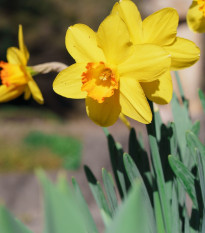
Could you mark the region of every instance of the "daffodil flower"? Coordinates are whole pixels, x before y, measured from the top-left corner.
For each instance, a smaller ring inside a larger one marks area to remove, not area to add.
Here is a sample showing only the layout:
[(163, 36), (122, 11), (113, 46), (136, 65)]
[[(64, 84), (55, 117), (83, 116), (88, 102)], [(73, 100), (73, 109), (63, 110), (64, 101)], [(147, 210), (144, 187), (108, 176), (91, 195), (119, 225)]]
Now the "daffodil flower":
[(19, 31), (18, 35), (19, 43), (19, 48), (13, 47), (8, 48), (7, 53), (7, 58), (8, 62), (1, 61), (0, 64), (1, 71), (0, 72), (0, 78), (1, 82), (0, 89), (0, 102), (6, 102), (14, 99), (24, 93), (24, 97), (26, 100), (30, 98), (31, 95), (39, 104), (43, 104), (44, 101), (41, 92), (36, 83), (31, 76), (29, 67), (27, 67), (27, 63), (29, 58), (29, 54), (27, 49), (24, 43), (22, 26), (19, 24)]
[(148, 103), (144, 93), (139, 82), (146, 82), (150, 80), (154, 81), (169, 69), (171, 60), (169, 53), (162, 48), (156, 45), (141, 45), (133, 47), (130, 42), (130, 38), (129, 33), (125, 24), (118, 15), (109, 15), (101, 24), (97, 32), (95, 32), (87, 26), (82, 24), (77, 24), (68, 28), (66, 36), (66, 46), (68, 51), (77, 62), (60, 72), (54, 81), (53, 86), (55, 92), (67, 98), (81, 99), (86, 98), (86, 110), (89, 117), (97, 124), (101, 126), (109, 126), (115, 123), (121, 113), (138, 121), (146, 124), (151, 122), (152, 118), (152, 114)]
[(190, 29), (195, 32), (204, 33), (205, 31), (205, 0), (193, 0), (193, 1), (187, 13), (187, 23)]
[[(190, 41), (176, 36), (179, 18), (178, 14), (176, 10), (172, 8), (165, 8), (154, 13), (146, 18), (142, 21), (140, 13), (136, 5), (132, 1), (128, 0), (121, 0), (120, 2), (115, 4), (111, 13), (112, 15), (118, 14), (126, 24), (128, 28), (131, 42), (136, 46), (143, 44), (155, 45), (159, 46), (164, 50), (171, 55), (171, 61), (170, 70), (177, 70), (188, 67), (194, 64), (199, 58), (200, 50), (194, 43)], [(144, 82), (142, 80), (140, 83), (145, 93), (147, 98), (156, 103), (161, 104), (165, 104), (169, 103), (172, 97), (173, 88), (171, 76), (169, 70), (167, 72), (158, 77), (158, 79)]]

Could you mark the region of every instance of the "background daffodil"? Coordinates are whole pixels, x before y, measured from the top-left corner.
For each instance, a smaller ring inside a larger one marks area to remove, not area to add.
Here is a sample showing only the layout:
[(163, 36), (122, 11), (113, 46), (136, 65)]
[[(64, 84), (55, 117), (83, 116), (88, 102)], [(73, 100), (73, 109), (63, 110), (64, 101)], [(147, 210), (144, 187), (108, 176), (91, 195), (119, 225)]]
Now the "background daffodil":
[(18, 37), (19, 43), (19, 48), (13, 47), (8, 48), (7, 53), (7, 57), (8, 63), (1, 61), (0, 64), (1, 71), (0, 72), (0, 78), (2, 85), (0, 85), (0, 102), (6, 102), (16, 98), (24, 93), (24, 97), (26, 100), (30, 98), (31, 95), (39, 104), (43, 104), (44, 101), (41, 92), (36, 83), (33, 79), (29, 71), (27, 64), (29, 58), (29, 54), (27, 49), (24, 43), (22, 26), (20, 24), (19, 27)]
[[(154, 13), (146, 18), (142, 21), (140, 14), (136, 5), (132, 1), (128, 0), (121, 0), (120, 2), (115, 4), (111, 14), (119, 14), (122, 19), (126, 24), (128, 28), (131, 42), (136, 46), (140, 44), (150, 44), (159, 46), (171, 55), (171, 61), (170, 70), (177, 70), (188, 67), (194, 64), (199, 58), (200, 50), (193, 42), (176, 36), (179, 18), (178, 14), (176, 10), (172, 8), (165, 8)], [(170, 102), (172, 95), (173, 90), (171, 76), (169, 70), (160, 76), (159, 75), (157, 80), (152, 80), (140, 83), (148, 99), (159, 104), (166, 104)]]
[(193, 0), (193, 1), (187, 13), (187, 23), (190, 29), (195, 32), (204, 33), (205, 31), (205, 0)]
[(142, 123), (150, 123), (152, 119), (152, 114), (148, 103), (144, 93), (139, 82), (146, 82), (149, 80), (155, 80), (169, 69), (171, 60), (168, 52), (156, 45), (140, 45), (133, 47), (130, 42), (130, 38), (129, 33), (125, 24), (118, 15), (109, 15), (101, 24), (97, 32), (95, 32), (86, 25), (79, 24), (69, 27), (66, 36), (66, 46), (68, 51), (77, 62), (60, 72), (54, 81), (53, 86), (55, 92), (65, 97), (79, 99), (86, 98), (86, 110), (89, 117), (96, 123), (102, 126), (109, 126), (115, 123), (121, 112), (126, 115)]

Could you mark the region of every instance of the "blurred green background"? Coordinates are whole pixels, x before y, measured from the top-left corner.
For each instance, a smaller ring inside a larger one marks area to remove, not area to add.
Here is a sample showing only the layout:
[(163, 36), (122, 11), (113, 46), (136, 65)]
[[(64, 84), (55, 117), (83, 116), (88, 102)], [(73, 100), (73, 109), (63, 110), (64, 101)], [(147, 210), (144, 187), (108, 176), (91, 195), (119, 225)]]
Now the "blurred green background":
[[(56, 73), (51, 73), (43, 75), (39, 75), (34, 78), (42, 91), (45, 101), (43, 106), (38, 105), (32, 98), (28, 101), (24, 101), (22, 96), (8, 103), (1, 104), (0, 109), (0, 124), (3, 128), (0, 133), (0, 142), (1, 146), (0, 157), (0, 172), (21, 171), (30, 171), (41, 165), (44, 169), (54, 169), (62, 167), (68, 169), (74, 169), (79, 168), (82, 151), (82, 145), (81, 138), (70, 135), (70, 132), (64, 133), (59, 130), (54, 130), (53, 128), (61, 129), (63, 124), (69, 124), (70, 120), (77, 116), (86, 117), (84, 100), (72, 100), (64, 98), (54, 93), (52, 86)], [(0, 60), (6, 61), (6, 51), (8, 47), (14, 46), (18, 46), (18, 25), (23, 24), (24, 40), (26, 45), (30, 53), (30, 59), (28, 65), (34, 65), (46, 62), (58, 61), (69, 65), (73, 63), (73, 59), (68, 53), (65, 47), (65, 34), (68, 27), (76, 23), (81, 23), (86, 24), (96, 30), (103, 19), (110, 11), (115, 1), (111, 0), (102, 1), (86, 0), (18, 0), (14, 1), (0, 0)], [(34, 130), (39, 128), (39, 132)]]

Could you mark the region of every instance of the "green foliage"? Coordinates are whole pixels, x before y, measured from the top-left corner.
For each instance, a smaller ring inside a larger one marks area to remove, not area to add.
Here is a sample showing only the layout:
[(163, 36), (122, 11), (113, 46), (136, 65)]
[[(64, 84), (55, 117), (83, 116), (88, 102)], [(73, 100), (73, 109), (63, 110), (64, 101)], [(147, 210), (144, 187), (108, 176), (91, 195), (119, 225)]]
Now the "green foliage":
[(31, 145), (36, 149), (38, 148), (42, 148), (42, 147), (50, 149), (52, 153), (59, 157), (63, 159), (63, 167), (67, 169), (75, 169), (79, 167), (81, 159), (81, 155), (82, 145), (80, 141), (74, 138), (70, 137), (63, 137), (55, 134), (55, 135), (46, 134), (41, 132), (35, 131), (34, 132), (30, 132), (24, 140), (26, 144)]
[(201, 103), (204, 111), (205, 113), (205, 96), (203, 92), (201, 92), (203, 91), (199, 89), (198, 93), (199, 95), (199, 99), (200, 97)]
[(0, 209), (0, 232), (5, 233), (33, 233), (25, 227), (20, 221), (15, 219), (14, 217), (5, 207), (1, 206)]
[[(174, 94), (172, 102), (174, 122), (164, 125), (158, 112), (154, 112), (154, 119), (153, 123), (147, 126), (150, 151), (145, 150), (141, 136), (136, 134), (134, 129), (130, 129), (129, 142), (129, 153), (124, 153), (120, 144), (116, 142), (107, 129), (103, 129), (107, 138), (111, 164), (115, 181), (110, 173), (106, 169), (102, 169), (103, 187), (88, 166), (84, 167), (89, 186), (99, 208), (105, 227), (104, 233), (200, 233), (204, 233), (205, 229), (205, 147), (198, 137), (200, 126), (199, 122), (192, 123), (188, 113), (188, 102), (183, 95), (181, 103)], [(68, 184), (64, 176), (60, 175), (56, 185), (53, 185), (47, 178), (43, 172), (41, 170), (37, 173), (43, 188), (45, 208), (45, 233), (99, 233), (97, 228), (76, 180), (72, 179), (73, 188)], [(28, 231), (18, 222), (3, 208), (0, 213), (0, 227), (3, 226), (4, 233), (10, 233), (14, 226), (21, 229), (21, 233), (28, 233)], [(53, 136), (44, 138), (37, 134), (34, 141), (32, 143), (40, 146), (47, 145), (55, 144), (52, 140), (57, 139)], [(188, 212), (186, 199), (186, 193), (191, 199), (193, 203)], [(183, 94), (183, 89), (179, 90)], [(59, 147), (63, 146), (60, 142)], [(59, 141), (63, 141), (62, 137)]]

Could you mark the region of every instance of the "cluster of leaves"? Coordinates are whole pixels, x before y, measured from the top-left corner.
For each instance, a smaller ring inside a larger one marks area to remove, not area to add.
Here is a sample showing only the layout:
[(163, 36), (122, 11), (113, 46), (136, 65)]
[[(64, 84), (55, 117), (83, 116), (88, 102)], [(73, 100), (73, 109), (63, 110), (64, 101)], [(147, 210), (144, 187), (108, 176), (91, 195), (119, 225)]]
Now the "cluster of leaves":
[[(150, 148), (150, 156), (145, 149), (141, 137), (136, 135), (135, 129), (131, 129), (129, 139), (129, 153), (124, 153), (120, 144), (115, 141), (106, 128), (104, 130), (108, 140), (108, 144), (115, 182), (112, 176), (107, 170), (103, 169), (102, 173), (104, 188), (104, 192), (101, 185), (97, 180), (89, 167), (85, 167), (85, 171), (88, 182), (101, 214), (105, 227), (105, 233), (123, 233), (127, 232), (144, 233), (182, 233), (201, 233), (205, 232), (205, 181), (204, 177), (205, 159), (205, 146), (200, 142), (198, 137), (200, 126), (199, 122), (192, 123), (189, 117), (188, 110), (188, 103), (183, 94), (181, 88), (182, 104), (180, 104), (175, 95), (173, 97), (172, 106), (174, 121), (166, 125), (162, 123), (159, 112), (154, 112), (154, 119), (153, 123), (147, 126)], [(57, 185), (52, 184), (46, 177), (42, 171), (38, 171), (38, 176), (42, 184), (44, 192), (45, 214), (45, 233), (64, 233), (68, 232), (79, 233), (99, 233), (76, 180), (72, 179), (73, 189), (68, 184), (64, 176), (60, 176)], [(13, 218), (3, 206), (0, 210), (0, 232), (9, 233), (32, 233), (23, 224)], [(200, 90), (199, 95), (205, 111), (205, 97)], [(187, 193), (192, 203), (188, 209), (187, 205)], [(119, 206), (119, 201), (116, 192), (117, 190), (122, 202)]]

